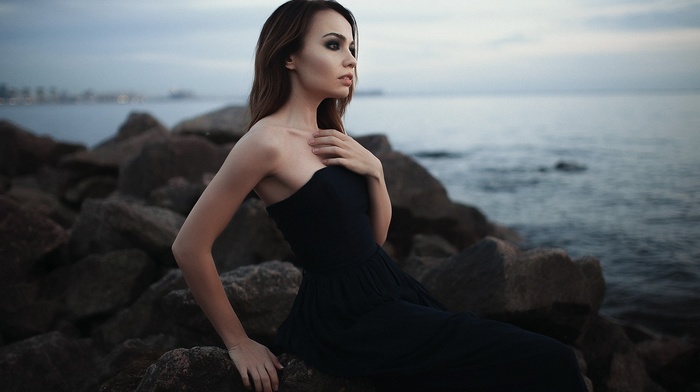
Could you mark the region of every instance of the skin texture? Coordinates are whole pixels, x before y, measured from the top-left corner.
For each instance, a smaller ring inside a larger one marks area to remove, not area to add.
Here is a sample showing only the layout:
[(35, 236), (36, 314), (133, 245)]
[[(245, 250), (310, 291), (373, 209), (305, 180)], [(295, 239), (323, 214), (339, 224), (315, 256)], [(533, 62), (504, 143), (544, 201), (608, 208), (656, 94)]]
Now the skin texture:
[(292, 93), (286, 104), (276, 112), (256, 123), (234, 147), (220, 169), (198, 201), (184, 223), (173, 245), (173, 253), (194, 296), (226, 345), (246, 387), (267, 392), (279, 389), (278, 371), (283, 368), (275, 356), (266, 348), (248, 337), (226, 296), (213, 260), (211, 251), (214, 241), (226, 226), (250, 190), (254, 190), (267, 205), (286, 199), (308, 181), (316, 171), (328, 165), (341, 165), (367, 178), (371, 201), (370, 216), (376, 242), (381, 245), (385, 241), (391, 217), (391, 207), (380, 161), (351, 137), (336, 130), (319, 129), (316, 120), (316, 109), (324, 98), (344, 98), (350, 93), (348, 75), (354, 77), (356, 63), (351, 25), (338, 12), (326, 10), (315, 13), (310, 30), (305, 34), (302, 50), (290, 56), (285, 65), (290, 74)]

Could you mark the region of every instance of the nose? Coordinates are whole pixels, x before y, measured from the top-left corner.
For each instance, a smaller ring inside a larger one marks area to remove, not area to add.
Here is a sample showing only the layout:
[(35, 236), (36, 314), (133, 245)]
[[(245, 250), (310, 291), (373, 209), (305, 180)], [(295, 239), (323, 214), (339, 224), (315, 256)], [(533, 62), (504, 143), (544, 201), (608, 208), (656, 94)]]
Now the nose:
[(344, 61), (344, 66), (350, 68), (355, 68), (357, 64), (357, 60), (356, 59), (353, 55), (351, 51), (348, 51), (347, 54), (346, 58)]

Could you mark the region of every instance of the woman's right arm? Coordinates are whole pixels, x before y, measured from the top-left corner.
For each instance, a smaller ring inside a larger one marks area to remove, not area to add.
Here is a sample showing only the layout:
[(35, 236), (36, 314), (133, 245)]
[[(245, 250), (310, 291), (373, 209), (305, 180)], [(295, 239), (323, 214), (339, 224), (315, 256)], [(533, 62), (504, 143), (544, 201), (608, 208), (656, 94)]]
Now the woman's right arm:
[(212, 255), (212, 247), (215, 240), (225, 228), (249, 192), (265, 177), (274, 172), (278, 154), (273, 142), (261, 132), (250, 132), (235, 145), (220, 169), (205, 190), (186, 219), (176, 238), (172, 247), (173, 253), (186, 281), (196, 300), (222, 339), (246, 386), (254, 385), (256, 391), (267, 391), (276, 390), (279, 384), (276, 369), (282, 369), (276, 357), (265, 347), (249, 339), (225, 294)]

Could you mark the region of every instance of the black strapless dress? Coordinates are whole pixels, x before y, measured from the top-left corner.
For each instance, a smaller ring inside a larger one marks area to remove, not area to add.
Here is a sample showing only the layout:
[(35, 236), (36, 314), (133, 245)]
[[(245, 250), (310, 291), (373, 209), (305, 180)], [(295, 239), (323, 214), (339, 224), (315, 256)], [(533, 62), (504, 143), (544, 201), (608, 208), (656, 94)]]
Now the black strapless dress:
[(437, 391), (442, 390), (489, 391), (586, 391), (573, 351), (556, 340), (496, 321), (479, 319), (474, 314), (449, 312), (415, 280), (400, 269), (374, 240), (368, 213), (369, 199), (366, 178), (339, 166), (328, 166), (317, 171), (308, 182), (288, 198), (266, 208), (292, 248), (304, 270), (303, 278), (296, 298), (288, 317), (278, 330), (277, 343), (285, 351), (293, 353), (324, 372), (336, 375), (374, 377), (385, 390)]

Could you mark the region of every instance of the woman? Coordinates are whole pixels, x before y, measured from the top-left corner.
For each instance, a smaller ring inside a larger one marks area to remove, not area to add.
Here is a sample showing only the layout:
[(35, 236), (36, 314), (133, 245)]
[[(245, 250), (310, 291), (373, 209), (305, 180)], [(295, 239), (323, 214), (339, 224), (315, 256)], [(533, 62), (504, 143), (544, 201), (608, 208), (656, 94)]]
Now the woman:
[(380, 161), (345, 133), (341, 119), (353, 92), (356, 76), (356, 24), (352, 14), (336, 2), (319, 0), (292, 0), (277, 8), (264, 25), (257, 45), (254, 82), (250, 96), (251, 127), (234, 148), (187, 218), (172, 248), (192, 293), (222, 339), (246, 386), (259, 391), (278, 390), (281, 365), (269, 350), (248, 337), (224, 293), (211, 254), (212, 245), (251, 189), (262, 199), (304, 267), (304, 277), (290, 314), (278, 331), (277, 344), (325, 372), (339, 375), (372, 377), (386, 390), (524, 390), (585, 391), (572, 351), (554, 340), (501, 323), (481, 320), (468, 313), (458, 314), (447, 312), (421, 285), (401, 271), (379, 246), (385, 242), (391, 217), (391, 207)]

